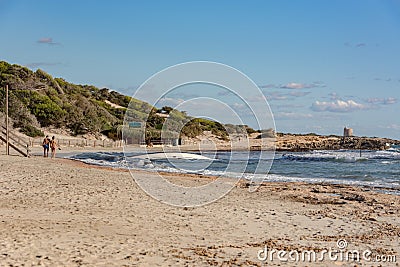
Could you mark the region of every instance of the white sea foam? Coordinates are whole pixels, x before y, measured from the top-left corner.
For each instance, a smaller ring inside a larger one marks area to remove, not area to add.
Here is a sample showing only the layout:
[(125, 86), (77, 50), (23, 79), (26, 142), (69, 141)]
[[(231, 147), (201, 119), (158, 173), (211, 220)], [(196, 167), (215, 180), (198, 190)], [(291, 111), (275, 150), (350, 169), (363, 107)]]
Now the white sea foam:
[(146, 154), (134, 156), (131, 158), (142, 159), (148, 159), (152, 160), (161, 159), (175, 159), (194, 160), (213, 160), (212, 158), (206, 157), (201, 155), (189, 153), (149, 153), (147, 154)]
[[(206, 152), (201, 155), (192, 153), (170, 153), (169, 157), (163, 153), (145, 154), (132, 153), (125, 157), (123, 153), (84, 153), (68, 157), (90, 164), (118, 168), (145, 170), (155, 172), (186, 173), (248, 179), (248, 180), (260, 182), (265, 181), (324, 183), (342, 184), (392, 188), (400, 190), (399, 167), (400, 153), (396, 151), (362, 151), (362, 157), (359, 156), (359, 151), (338, 150), (340, 151), (319, 151), (304, 153), (278, 153), (274, 164), (273, 171), (268, 174), (268, 167), (254, 175), (257, 165), (260, 161), (262, 166), (268, 166), (272, 162), (270, 157), (260, 159), (256, 156), (263, 156), (254, 152), (249, 153), (237, 152), (232, 153), (226, 152), (210, 153), (210, 158)], [(244, 162), (248, 164), (247, 169), (242, 170), (238, 167)]]
[(287, 153), (282, 156), (283, 159), (296, 160), (322, 161), (326, 160), (330, 160), (348, 162), (354, 162), (367, 160), (372, 159), (400, 159), (400, 153), (396, 151), (361, 151), (361, 157), (360, 155), (360, 151), (337, 150), (339, 151), (315, 151), (307, 153)]

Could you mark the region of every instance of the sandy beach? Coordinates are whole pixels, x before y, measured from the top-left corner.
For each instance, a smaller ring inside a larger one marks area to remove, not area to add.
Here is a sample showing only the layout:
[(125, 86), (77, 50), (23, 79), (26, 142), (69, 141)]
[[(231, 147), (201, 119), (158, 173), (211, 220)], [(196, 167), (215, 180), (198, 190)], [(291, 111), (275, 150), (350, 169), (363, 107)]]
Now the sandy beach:
[[(267, 265), (300, 266), (398, 266), (400, 259), (400, 197), (392, 194), (385, 194), (365, 188), (340, 185), (293, 183), (266, 183), (255, 192), (249, 192), (246, 182), (241, 181), (228, 195), (211, 204), (194, 208), (173, 207), (159, 202), (141, 190), (127, 171), (108, 168), (95, 167), (71, 160), (43, 158), (38, 156), (28, 158), (0, 155), (0, 266), (262, 266)], [(355, 262), (342, 259), (333, 260), (326, 255), (322, 261), (318, 261), (322, 250), (338, 250), (338, 240), (347, 245), (341, 251), (359, 251), (361, 259)], [(286, 251), (286, 260), (290, 251), (313, 251), (317, 254), (317, 262), (287, 260), (282, 262), (276, 255), (267, 254), (272, 250)], [(171, 175), (167, 178), (174, 183), (194, 186), (208, 182), (210, 178), (191, 175)], [(152, 177), (153, 173), (139, 171), (134, 174), (143, 177)], [(361, 258), (364, 251), (371, 251), (369, 257)], [(393, 261), (393, 254), (397, 263), (378, 262), (378, 260)]]
[(226, 267), (299, 266), (400, 267), (400, 0), (302, 1), (22, 1), (0, 0), (1, 37), (0, 78), (0, 267), (164, 267), (221, 266)]

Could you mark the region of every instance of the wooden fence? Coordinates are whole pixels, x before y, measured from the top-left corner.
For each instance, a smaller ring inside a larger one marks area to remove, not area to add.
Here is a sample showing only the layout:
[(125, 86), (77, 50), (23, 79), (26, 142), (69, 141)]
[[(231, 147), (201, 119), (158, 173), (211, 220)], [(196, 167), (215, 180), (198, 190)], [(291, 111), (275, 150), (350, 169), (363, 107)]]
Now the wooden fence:
[[(99, 140), (77, 139), (56, 139), (57, 142), (60, 147), (101, 147), (118, 148), (123, 146), (123, 141), (119, 140), (117, 141)], [(40, 147), (42, 146), (43, 138), (33, 138), (35, 139), (31, 139), (28, 141), (30, 147)]]
[[(60, 147), (92, 147), (117, 148), (122, 147), (126, 144), (135, 145), (140, 145), (144, 146), (147, 145), (146, 142), (137, 140), (130, 140), (132, 139), (114, 141), (108, 140), (92, 140), (80, 138), (73, 139), (55, 139)], [(41, 147), (43, 142), (44, 137), (36, 138), (22, 138), (18, 136), (14, 136), (13, 140), (19, 144), (23, 144), (22, 147), (26, 147), (27, 144), (30, 147)], [(172, 146), (190, 144), (187, 140), (169, 139), (161, 140), (155, 139), (157, 140), (151, 140), (152, 145), (159, 146)], [(6, 145), (0, 138), (0, 146)]]

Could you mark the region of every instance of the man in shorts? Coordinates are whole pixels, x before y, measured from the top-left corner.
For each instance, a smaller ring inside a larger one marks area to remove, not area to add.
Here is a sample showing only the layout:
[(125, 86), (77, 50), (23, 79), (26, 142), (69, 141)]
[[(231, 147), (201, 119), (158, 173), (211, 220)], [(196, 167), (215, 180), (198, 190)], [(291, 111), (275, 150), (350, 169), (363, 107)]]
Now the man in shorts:
[(48, 134), (44, 139), (42, 144), (44, 149), (44, 157), (48, 157), (50, 145), (50, 140)]

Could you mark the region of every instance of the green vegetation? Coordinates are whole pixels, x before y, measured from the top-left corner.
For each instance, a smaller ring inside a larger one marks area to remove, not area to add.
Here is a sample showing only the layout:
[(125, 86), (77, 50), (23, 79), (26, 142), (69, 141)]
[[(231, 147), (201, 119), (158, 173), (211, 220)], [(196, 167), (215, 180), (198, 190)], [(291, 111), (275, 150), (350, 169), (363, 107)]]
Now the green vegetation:
[[(223, 140), (228, 140), (229, 133), (238, 133), (245, 127), (248, 134), (256, 131), (247, 126), (224, 125), (210, 120), (190, 117), (183, 111), (179, 111), (167, 106), (158, 109), (144, 102), (105, 88), (99, 88), (89, 85), (79, 85), (68, 82), (61, 78), (55, 78), (40, 69), (33, 71), (18, 65), (13, 65), (0, 60), (0, 112), (4, 112), (5, 100), (5, 85), (9, 85), (9, 110), (10, 116), (13, 120), (13, 126), (20, 129), (20, 131), (31, 137), (43, 136), (43, 132), (39, 128), (48, 126), (67, 129), (74, 135), (89, 133), (96, 135), (104, 134), (110, 138), (117, 139), (121, 137), (121, 129), (125, 116), (130, 120), (146, 123), (146, 139), (160, 139), (162, 130), (165, 138), (178, 138), (179, 136), (196, 137), (205, 131), (209, 131)], [(132, 135), (139, 138), (141, 133), (133, 129)]]
[(28, 136), (33, 137), (39, 137), (37, 136), (43, 137), (44, 135), (44, 133), (40, 130), (33, 126), (29, 125), (24, 125), (20, 130), (20, 131)]
[[(9, 108), (10, 116), (14, 122), (13, 126), (20, 129), (20, 131), (30, 136), (40, 136), (43, 134), (38, 128), (50, 126), (68, 129), (74, 135), (88, 133), (92, 133), (96, 135), (103, 133), (112, 138), (116, 138), (117, 134), (117, 127), (122, 124), (125, 112), (131, 98), (105, 88), (101, 89), (88, 85), (78, 85), (70, 83), (60, 78), (54, 78), (47, 73), (39, 69), (34, 72), (24, 67), (13, 65), (0, 60), (0, 112), (4, 112), (5, 100), (5, 84), (9, 85)], [(108, 101), (124, 108), (114, 108), (104, 101)], [(139, 110), (140, 117), (143, 121), (144, 116)], [(142, 106), (143, 102), (138, 101)]]

